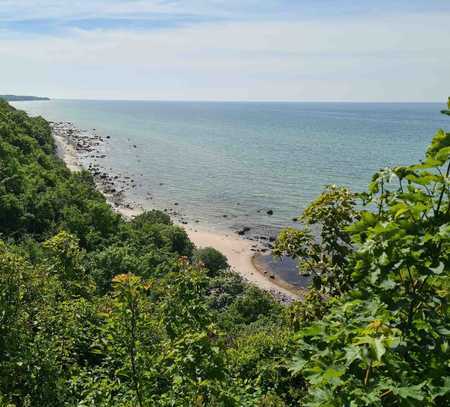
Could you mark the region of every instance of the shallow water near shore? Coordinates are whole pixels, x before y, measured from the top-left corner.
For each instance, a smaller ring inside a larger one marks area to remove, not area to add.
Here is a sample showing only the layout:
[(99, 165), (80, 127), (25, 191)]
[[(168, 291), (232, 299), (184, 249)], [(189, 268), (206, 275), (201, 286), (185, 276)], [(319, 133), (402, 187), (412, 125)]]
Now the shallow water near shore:
[(259, 254), (254, 257), (254, 262), (258, 269), (265, 270), (268, 274), (272, 274), (290, 286), (297, 289), (308, 287), (311, 281), (310, 276), (301, 276), (298, 271), (296, 261), (288, 257), (278, 258), (268, 254)]
[[(364, 190), (374, 172), (384, 166), (406, 164), (420, 160), (435, 130), (446, 125), (439, 112), (440, 104), (289, 103), (149, 102), (52, 100), (50, 101), (16, 102), (15, 106), (33, 115), (41, 115), (50, 121), (69, 121), (79, 128), (94, 132), (107, 141), (101, 146), (102, 154), (87, 154), (83, 159), (83, 165), (95, 164), (109, 173), (132, 178), (134, 186), (126, 191), (127, 199), (137, 202), (145, 208), (159, 208), (175, 212), (190, 224), (197, 223), (218, 230), (236, 230), (246, 226), (252, 236), (275, 236), (280, 228), (293, 225), (292, 220), (323, 190), (324, 186), (331, 183), (349, 186), (357, 191)], [(285, 279), (297, 284), (291, 266), (281, 265), (277, 268), (271, 261), (265, 262)]]

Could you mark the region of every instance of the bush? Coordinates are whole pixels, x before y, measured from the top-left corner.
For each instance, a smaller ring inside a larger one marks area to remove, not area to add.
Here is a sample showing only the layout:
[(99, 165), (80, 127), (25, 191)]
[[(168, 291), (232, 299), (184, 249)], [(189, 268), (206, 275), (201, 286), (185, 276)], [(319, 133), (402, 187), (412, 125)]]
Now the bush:
[(134, 227), (139, 229), (145, 227), (145, 225), (161, 224), (168, 225), (173, 225), (169, 215), (161, 211), (157, 210), (149, 210), (151, 211), (146, 211), (141, 214), (134, 217), (131, 223)]
[(222, 253), (215, 249), (211, 247), (205, 247), (207, 248), (196, 249), (194, 253), (193, 259), (195, 264), (205, 267), (208, 271), (208, 275), (213, 276), (217, 275), (221, 272), (229, 268), (228, 262), (226, 257)]

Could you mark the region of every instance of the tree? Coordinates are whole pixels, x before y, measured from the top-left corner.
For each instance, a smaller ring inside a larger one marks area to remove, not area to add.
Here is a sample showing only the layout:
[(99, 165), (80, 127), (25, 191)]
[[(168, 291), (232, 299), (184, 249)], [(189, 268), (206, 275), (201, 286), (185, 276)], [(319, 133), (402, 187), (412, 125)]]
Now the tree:
[[(351, 243), (351, 237), (346, 228), (359, 217), (355, 207), (355, 195), (347, 188), (330, 185), (315, 201), (306, 208), (301, 218), (303, 225), (300, 229), (288, 228), (280, 232), (275, 244), (273, 253), (278, 256), (287, 255), (298, 260), (300, 272), (313, 275), (313, 283), (316, 288), (327, 294), (336, 295), (342, 294), (350, 289), (350, 275), (347, 270), (348, 259), (353, 250)], [(314, 237), (317, 232), (318, 238)]]
[(193, 258), (194, 264), (196, 264), (207, 269), (209, 276), (216, 276), (219, 272), (224, 271), (229, 268), (228, 262), (226, 257), (221, 253), (217, 250), (211, 247), (208, 247), (195, 250)]
[(450, 320), (449, 304), (450, 294), (450, 191), (449, 187), (450, 159), (450, 134), (440, 130), (434, 137), (423, 161), (419, 164), (383, 170), (374, 175), (368, 193), (360, 195), (364, 207), (360, 214), (360, 219), (346, 229), (352, 238), (354, 248), (344, 268), (351, 277), (352, 290), (334, 301), (324, 318), (301, 329), (299, 333), (298, 356), (291, 365), (293, 374), (302, 374), (309, 383), (305, 406), (333, 405), (442, 406), (450, 403), (450, 376), (449, 367), (450, 353), (448, 343)]

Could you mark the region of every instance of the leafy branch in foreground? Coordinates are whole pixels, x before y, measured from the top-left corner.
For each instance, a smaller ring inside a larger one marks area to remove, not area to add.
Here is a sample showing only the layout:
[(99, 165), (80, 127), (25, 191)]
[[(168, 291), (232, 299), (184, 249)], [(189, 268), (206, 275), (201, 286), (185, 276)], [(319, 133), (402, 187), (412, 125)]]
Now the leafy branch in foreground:
[(347, 270), (348, 258), (353, 249), (351, 243), (351, 237), (346, 227), (356, 220), (358, 216), (355, 206), (355, 195), (347, 188), (330, 185), (313, 203), (308, 206), (301, 217), (302, 227), (298, 229), (290, 228), (283, 230), (278, 237), (273, 251), (274, 255), (287, 255), (298, 260), (300, 272), (312, 275), (314, 287), (327, 294), (338, 295), (349, 290), (350, 276)]
[(352, 276), (349, 282), (351, 289), (347, 294), (333, 300), (328, 313), (322, 320), (314, 322), (298, 332), (299, 354), (291, 365), (292, 373), (305, 376), (308, 384), (307, 406), (358, 406), (362, 405), (385, 406), (441, 406), (450, 404), (450, 353), (449, 349), (450, 325), (449, 301), (450, 297), (450, 134), (440, 129), (433, 139), (423, 161), (419, 164), (382, 170), (373, 176), (368, 193), (361, 194), (363, 208), (359, 213), (360, 219), (345, 229), (351, 237), (354, 250), (350, 251), (343, 269), (344, 274)]

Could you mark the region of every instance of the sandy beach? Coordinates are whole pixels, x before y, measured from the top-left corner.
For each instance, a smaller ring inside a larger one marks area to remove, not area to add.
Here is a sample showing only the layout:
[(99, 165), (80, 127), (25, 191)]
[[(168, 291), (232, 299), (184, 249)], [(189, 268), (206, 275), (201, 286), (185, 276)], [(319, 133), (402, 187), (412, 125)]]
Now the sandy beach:
[(68, 168), (72, 171), (81, 171), (82, 167), (77, 158), (76, 150), (73, 145), (67, 142), (64, 137), (53, 132), (53, 136), (57, 149), (57, 154), (65, 163)]
[[(288, 302), (301, 299), (302, 295), (298, 290), (288, 288), (287, 283), (280, 281), (276, 277), (256, 268), (252, 260), (254, 255), (252, 248), (253, 242), (230, 233), (207, 230), (194, 226), (186, 225), (176, 222), (174, 223), (184, 228), (192, 242), (199, 248), (208, 247), (213, 247), (225, 255), (232, 270), (240, 275), (243, 279), (265, 291), (269, 292), (277, 298)], [(77, 152), (75, 148), (62, 134), (58, 134), (54, 130), (53, 135), (57, 148), (57, 154), (71, 171), (81, 171), (83, 168), (77, 156)], [(141, 213), (142, 209), (138, 207), (130, 207), (127, 205), (121, 205), (114, 202), (109, 194), (102, 191), (101, 184), (99, 188), (103, 193), (115, 211), (129, 219)]]
[[(242, 277), (248, 282), (255, 285), (261, 289), (271, 293), (276, 297), (282, 299), (297, 300), (302, 298), (301, 293), (282, 286), (288, 283), (278, 282), (276, 277), (272, 279), (256, 268), (252, 260), (255, 253), (251, 250), (254, 242), (241, 238), (230, 233), (211, 231), (174, 222), (179, 226), (185, 229), (191, 241), (199, 248), (212, 247), (219, 251), (226, 256), (231, 269)], [(116, 207), (117, 212), (121, 213), (125, 218), (131, 218), (142, 212), (141, 208), (131, 209), (123, 207)]]

